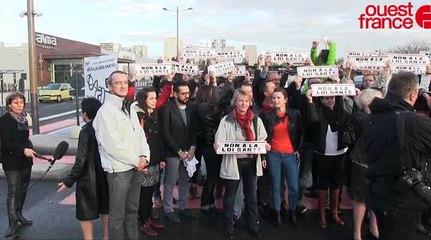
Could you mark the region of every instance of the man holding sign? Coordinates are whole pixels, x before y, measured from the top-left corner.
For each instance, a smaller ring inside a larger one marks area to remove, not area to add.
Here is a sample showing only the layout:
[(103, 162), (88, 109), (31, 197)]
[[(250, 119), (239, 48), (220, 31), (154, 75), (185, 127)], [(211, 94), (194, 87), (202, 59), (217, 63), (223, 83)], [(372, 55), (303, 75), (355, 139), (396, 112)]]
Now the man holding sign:
[(223, 201), (224, 223), (224, 233), (228, 239), (234, 239), (233, 230), (234, 232), (234, 206), (235, 196), (240, 180), (243, 181), (249, 229), (254, 236), (261, 237), (258, 224), (257, 195), (257, 177), (262, 175), (262, 167), (266, 167), (266, 162), (261, 160), (259, 153), (264, 153), (266, 149), (261, 149), (258, 144), (247, 144), (247, 142), (260, 141), (264, 141), (267, 137), (266, 131), (261, 119), (253, 114), (250, 108), (252, 98), (250, 94), (241, 89), (236, 89), (232, 100), (234, 104), (234, 110), (222, 119), (215, 137), (215, 150), (217, 151), (226, 144), (225, 141), (237, 141), (241, 142), (246, 141), (246, 148), (252, 148), (244, 154), (241, 147), (240, 152), (234, 151), (230, 153), (223, 154), (223, 156), (220, 173), (220, 177), (225, 180), (225, 193)]

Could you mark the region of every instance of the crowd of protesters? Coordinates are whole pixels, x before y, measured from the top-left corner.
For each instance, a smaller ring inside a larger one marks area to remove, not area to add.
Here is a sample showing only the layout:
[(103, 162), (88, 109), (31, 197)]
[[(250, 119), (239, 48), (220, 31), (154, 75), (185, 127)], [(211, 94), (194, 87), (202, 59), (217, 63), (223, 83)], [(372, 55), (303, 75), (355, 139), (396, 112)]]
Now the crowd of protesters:
[[(298, 216), (307, 212), (304, 202), (305, 195), (317, 198), (319, 211), (318, 224), (323, 230), (331, 225), (327, 220), (327, 206), (333, 224), (345, 227), (345, 222), (340, 213), (340, 203), (343, 191), (347, 191), (353, 202), (353, 240), (366, 239), (361, 236), (363, 219), (369, 208), (369, 196), (367, 184), (367, 140), (364, 133), (368, 127), (371, 101), (385, 97), (390, 86), (391, 72), (389, 63), (380, 73), (365, 73), (361, 87), (356, 88), (356, 96), (312, 96), (311, 85), (325, 83), (329, 84), (354, 83), (354, 71), (349, 67), (339, 67), (339, 75), (326, 78), (314, 78), (304, 79), (295, 75), (295, 67), (288, 65), (282, 74), (271, 68), (271, 57), (259, 56), (257, 66), (252, 75), (247, 68), (245, 76), (236, 76), (236, 71), (232, 71), (224, 76), (215, 76), (213, 72), (204, 71), (192, 77), (186, 74), (172, 73), (166, 76), (155, 76), (152, 87), (145, 87), (134, 95), (133, 84), (117, 81), (120, 75), (127, 81), (127, 75), (119, 70), (110, 75), (110, 89), (113, 96), (106, 106), (96, 114), (94, 126), (102, 162), (101, 167), (107, 172), (110, 197), (109, 238), (135, 237), (129, 232), (132, 224), (124, 222), (125, 235), (111, 224), (120, 225), (131, 216), (139, 219), (139, 229), (149, 236), (157, 236), (159, 231), (165, 227), (159, 218), (153, 217), (152, 206), (163, 207), (166, 220), (172, 223), (181, 223), (182, 218), (196, 218), (196, 212), (187, 208), (187, 197), (197, 198), (196, 185), (198, 171), (193, 172), (194, 160), (205, 162), (206, 174), (201, 195), (201, 214), (210, 216), (223, 215), (223, 232), (228, 239), (234, 239), (234, 225), (244, 212), (250, 232), (254, 237), (262, 237), (259, 228), (259, 219), (266, 217), (280, 229), (286, 221), (297, 227), (300, 223)], [(266, 141), (266, 154), (216, 154), (220, 141)], [(318, 42), (313, 42), (309, 60), (305, 62), (305, 66), (335, 65), (335, 43), (329, 40), (329, 49), (318, 52)], [(135, 144), (136, 159), (128, 162), (115, 155), (128, 148), (120, 149), (121, 144)], [(421, 84), (421, 99), (423, 111), (428, 110), (430, 105), (429, 85)], [(370, 211), (370, 239), (379, 239), (379, 226), (374, 213)], [(117, 174), (123, 171), (133, 171), (127, 177), (127, 184), (116, 182)], [(134, 138), (144, 137), (146, 141), (124, 140), (129, 131)], [(223, 194), (223, 209), (217, 209), (216, 200)], [(130, 128), (118, 130), (114, 124), (132, 124)], [(431, 76), (431, 67), (427, 67), (423, 80)], [(174, 198), (173, 189), (178, 184), (178, 198)], [(113, 205), (121, 203), (122, 210), (111, 209)], [(129, 204), (129, 195), (140, 200)], [(64, 183), (69, 187), (74, 183), (65, 178)], [(121, 130), (121, 140), (113, 133)], [(84, 220), (89, 219), (78, 214), (77, 219)], [(312, 178), (312, 187), (306, 184)], [(159, 190), (163, 184), (163, 195)], [(176, 202), (178, 210), (173, 210)]]

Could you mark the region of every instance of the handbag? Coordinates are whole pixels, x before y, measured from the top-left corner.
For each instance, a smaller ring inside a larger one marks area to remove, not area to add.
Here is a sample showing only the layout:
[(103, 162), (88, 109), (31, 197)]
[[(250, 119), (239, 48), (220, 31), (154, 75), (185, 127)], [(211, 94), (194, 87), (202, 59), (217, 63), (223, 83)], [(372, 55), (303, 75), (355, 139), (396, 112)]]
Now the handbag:
[[(412, 166), (408, 166), (407, 162), (405, 160), (405, 154), (401, 154), (401, 165), (403, 170), (403, 174), (399, 177), (398, 181), (403, 184), (407, 185), (419, 198), (424, 203), (431, 207), (431, 190), (428, 179), (425, 178), (426, 174)], [(406, 153), (403, 151), (405, 138), (404, 139), (405, 131), (405, 117), (410, 112), (404, 111), (402, 112), (396, 112), (397, 116), (397, 139), (401, 152)], [(426, 170), (428, 164), (425, 164), (425, 169), (421, 170)]]

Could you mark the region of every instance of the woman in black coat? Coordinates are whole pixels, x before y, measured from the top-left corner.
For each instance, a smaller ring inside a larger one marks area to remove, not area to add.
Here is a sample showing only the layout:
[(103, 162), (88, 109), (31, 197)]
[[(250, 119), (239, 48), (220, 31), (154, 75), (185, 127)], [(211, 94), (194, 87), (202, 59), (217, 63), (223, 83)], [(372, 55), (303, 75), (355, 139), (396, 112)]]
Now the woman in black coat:
[(9, 227), (4, 237), (11, 237), (16, 236), (17, 232), (19, 226), (27, 226), (33, 223), (22, 216), (22, 211), (25, 200), (33, 163), (32, 159), (36, 153), (32, 150), (33, 146), (29, 138), (29, 129), (28, 124), (24, 110), (26, 100), (24, 95), (18, 92), (12, 92), (6, 99), (7, 113), (0, 117), (1, 158), (2, 166), (5, 173), (8, 188), (7, 199), (7, 206), (9, 222)]
[(57, 192), (63, 191), (67, 188), (71, 188), (75, 182), (77, 183), (76, 190), (76, 217), (80, 222), (81, 227), (84, 239), (94, 239), (93, 232), (93, 225), (91, 220), (99, 218), (99, 213), (102, 217), (103, 233), (104, 239), (108, 239), (108, 224), (109, 202), (109, 193), (106, 175), (102, 167), (96, 138), (92, 122), (97, 112), (101, 105), (100, 101), (94, 98), (86, 98), (81, 102), (82, 112), (82, 117), (85, 123), (79, 135), (78, 146), (75, 163), (70, 172), (59, 184), (59, 188)]

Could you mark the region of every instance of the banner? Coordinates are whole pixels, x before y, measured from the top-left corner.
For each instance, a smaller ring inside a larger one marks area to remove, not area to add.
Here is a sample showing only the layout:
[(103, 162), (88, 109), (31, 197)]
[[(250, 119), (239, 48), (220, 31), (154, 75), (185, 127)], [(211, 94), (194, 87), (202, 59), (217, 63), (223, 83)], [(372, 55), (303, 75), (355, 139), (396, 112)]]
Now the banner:
[(428, 56), (428, 57), (431, 61), (431, 51), (419, 51), (419, 54), (422, 54)]
[(277, 63), (285, 63), (287, 62), (292, 64), (305, 63), (306, 59), (309, 58), (309, 54), (305, 52), (299, 51), (283, 51), (281, 52), (269, 52), (269, 54), (271, 57), (271, 61)]
[(109, 90), (107, 82), (109, 75), (117, 69), (117, 57), (115, 53), (111, 55), (105, 55), (97, 57), (92, 57), (84, 58), (84, 64), (85, 88), (85, 97), (93, 97), (99, 99), (103, 104), (105, 100), (105, 96)]
[(160, 63), (147, 63), (149, 64), (144, 64), (136, 65), (137, 75), (144, 76), (166, 75), (167, 75), (172, 72), (172, 64)]
[(219, 145), (216, 151), (217, 154), (266, 154), (266, 142), (264, 141), (221, 141), (216, 143)]
[(195, 75), (199, 73), (199, 69), (198, 65), (186, 64), (174, 62), (169, 62), (170, 66), (171, 64), (172, 71), (176, 71), (178, 73), (186, 74)]
[(349, 51), (347, 54), (347, 58), (355, 57), (372, 56), (378, 56), (379, 54), (379, 52), (378, 51), (372, 52), (355, 51), (354, 51)]
[(359, 70), (382, 70), (385, 65), (386, 67), (385, 63), (389, 61), (391, 57), (385, 56), (358, 56), (356, 57), (349, 57), (346, 61), (351, 61), (353, 64), (353, 68)]
[(233, 60), (234, 63), (243, 63), (245, 58), (245, 51), (241, 50), (235, 50), (227, 51), (229, 50), (225, 50), (223, 51), (218, 51), (217, 54), (217, 59), (221, 62), (231, 60)]
[(424, 74), (426, 73), (426, 66), (424, 65), (413, 66), (411, 65), (394, 65), (396, 66), (392, 66), (391, 69), (392, 73), (398, 73), (402, 71), (409, 72), (411, 72), (417, 75)]
[(182, 49), (183, 57), (187, 59), (202, 60), (206, 60), (209, 58), (216, 58), (217, 56), (216, 50), (211, 48), (197, 46), (187, 45)]
[(394, 65), (408, 65), (413, 66), (422, 65), (426, 65), (430, 64), (430, 59), (424, 54), (389, 54), (389, 59), (393, 64)]
[(221, 76), (225, 74), (230, 72), (235, 69), (235, 65), (234, 65), (233, 61), (228, 61), (230, 62), (224, 62), (211, 65), (208, 66), (208, 72), (213, 71), (216, 77), (217, 76)]
[(338, 68), (337, 66), (318, 66), (314, 67), (298, 67), (297, 70), (298, 76), (300, 76), (304, 78), (315, 78), (328, 77), (337, 76), (339, 75)]
[(355, 96), (356, 94), (355, 85), (353, 84), (315, 84), (311, 85), (312, 92), (312, 96), (314, 97), (323, 96)]

